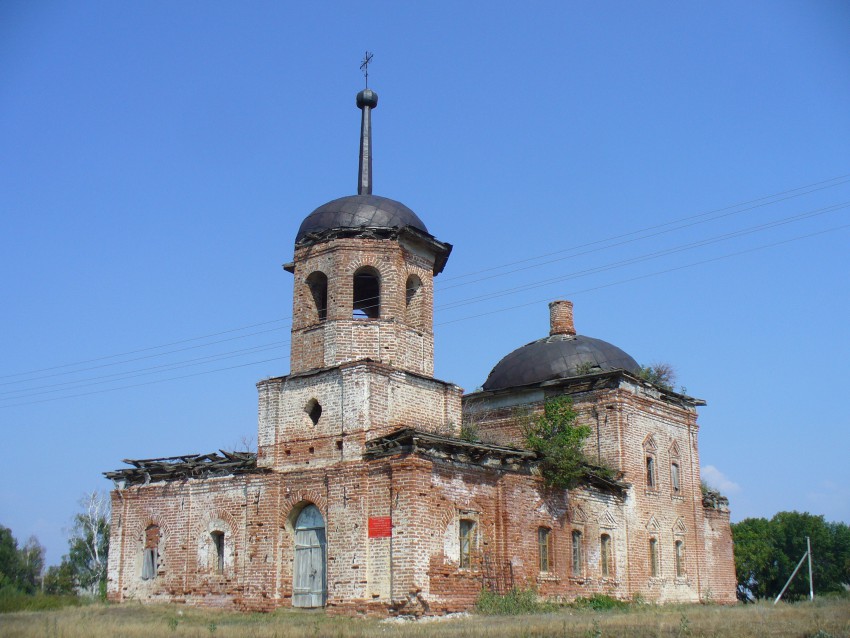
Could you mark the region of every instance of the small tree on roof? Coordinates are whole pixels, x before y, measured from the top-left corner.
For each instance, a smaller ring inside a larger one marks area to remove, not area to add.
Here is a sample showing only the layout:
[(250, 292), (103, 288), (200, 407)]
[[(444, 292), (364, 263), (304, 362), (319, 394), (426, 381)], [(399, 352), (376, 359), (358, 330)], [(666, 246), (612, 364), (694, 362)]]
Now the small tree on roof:
[(540, 465), (541, 473), (547, 484), (553, 487), (568, 489), (573, 487), (586, 477), (588, 464), (583, 451), (583, 443), (592, 431), (589, 426), (576, 424), (577, 413), (574, 411), (571, 396), (560, 396), (545, 401), (543, 413), (529, 418), (522, 428), (527, 447), (541, 454), (543, 458)]

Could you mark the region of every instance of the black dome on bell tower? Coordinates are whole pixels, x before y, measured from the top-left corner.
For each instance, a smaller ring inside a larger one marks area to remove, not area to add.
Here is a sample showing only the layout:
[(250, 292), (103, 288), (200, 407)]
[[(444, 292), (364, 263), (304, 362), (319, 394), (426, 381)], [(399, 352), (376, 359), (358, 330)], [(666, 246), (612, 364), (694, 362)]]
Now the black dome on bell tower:
[(358, 180), (358, 194), (339, 198), (322, 205), (316, 209), (303, 220), (295, 239), (296, 244), (312, 235), (320, 236), (329, 231), (374, 230), (400, 230), (404, 228), (411, 228), (424, 233), (429, 234), (424, 222), (407, 206), (395, 200), (372, 194), (372, 165), (371, 110), (378, 106), (378, 94), (367, 87), (356, 95), (356, 105), (362, 112)]
[(296, 244), (308, 235), (334, 229), (400, 229), (406, 227), (411, 227), (428, 234), (426, 226), (412, 210), (398, 201), (375, 195), (354, 195), (339, 198), (320, 206), (304, 219), (296, 236)]

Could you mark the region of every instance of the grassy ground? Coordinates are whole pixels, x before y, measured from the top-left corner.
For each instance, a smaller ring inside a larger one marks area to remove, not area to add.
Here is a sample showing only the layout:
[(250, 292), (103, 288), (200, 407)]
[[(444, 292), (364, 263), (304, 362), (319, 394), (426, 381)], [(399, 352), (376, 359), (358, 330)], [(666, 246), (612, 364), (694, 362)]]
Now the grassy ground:
[(595, 611), (590, 609), (564, 608), (550, 613), (519, 616), (484, 616), (480, 615), (424, 622), (386, 622), (336, 617), (317, 611), (281, 611), (271, 614), (246, 614), (196, 609), (172, 605), (143, 605), (136, 603), (117, 605), (96, 604), (57, 610), (9, 613), (0, 615), (0, 637), (87, 638), (130, 638), (156, 636), (206, 638), (210, 637), (285, 638), (293, 637), (388, 638), (405, 636), (438, 637), (553, 637), (598, 638), (619, 636), (665, 638), (699, 637), (730, 638), (773, 636), (781, 638), (850, 638), (850, 598), (819, 598), (812, 602), (772, 605), (768, 603), (744, 606), (633, 606), (624, 610)]

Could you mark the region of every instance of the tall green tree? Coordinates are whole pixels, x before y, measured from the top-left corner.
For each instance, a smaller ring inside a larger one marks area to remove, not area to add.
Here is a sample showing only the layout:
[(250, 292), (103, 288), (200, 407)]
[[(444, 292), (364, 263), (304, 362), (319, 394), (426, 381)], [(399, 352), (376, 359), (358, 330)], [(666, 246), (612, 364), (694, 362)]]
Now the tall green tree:
[(734, 541), (734, 559), (739, 586), (748, 591), (756, 598), (762, 598), (768, 595), (770, 589), (776, 581), (778, 571), (775, 561), (775, 551), (770, 532), (770, 522), (764, 518), (749, 518), (732, 525)]
[[(794, 512), (779, 512), (771, 519), (751, 518), (732, 525), (735, 548), (735, 562), (739, 586), (749, 591), (758, 598), (777, 596), (806, 551), (806, 537), (810, 537), (812, 552), (812, 566), (814, 586), (816, 593), (841, 591), (850, 584), (850, 527), (843, 523), (826, 523), (823, 516)], [(789, 587), (784, 597), (793, 600), (805, 597), (809, 594), (808, 571), (805, 564)]]
[(59, 565), (53, 565), (49, 567), (45, 573), (43, 581), (43, 590), (45, 594), (60, 595), (72, 595), (76, 593), (76, 583), (74, 571), (66, 556)]
[(19, 551), (19, 571), (18, 580), (19, 586), (25, 593), (34, 593), (40, 588), (42, 575), (44, 570), (45, 558), (45, 548), (39, 542), (35, 536), (31, 536)]
[(0, 587), (12, 587), (24, 593), (32, 594), (36, 592), (40, 586), (44, 563), (45, 549), (34, 536), (30, 537), (23, 547), (18, 548), (18, 543), (9, 528), (0, 526)]
[(19, 560), (17, 542), (10, 529), (0, 525), (0, 587), (11, 586), (15, 586), (17, 580), (19, 567)]

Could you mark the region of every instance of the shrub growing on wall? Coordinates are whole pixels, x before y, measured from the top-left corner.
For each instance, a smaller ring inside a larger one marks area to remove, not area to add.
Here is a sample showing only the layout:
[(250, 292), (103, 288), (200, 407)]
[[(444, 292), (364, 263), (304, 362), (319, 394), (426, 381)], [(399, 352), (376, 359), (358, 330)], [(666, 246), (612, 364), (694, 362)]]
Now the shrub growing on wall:
[(577, 415), (573, 408), (572, 398), (566, 396), (559, 396), (546, 401), (543, 413), (529, 418), (522, 429), (527, 447), (541, 454), (540, 470), (545, 481), (549, 486), (568, 489), (573, 487), (586, 477), (588, 464), (583, 452), (584, 441), (591, 433), (590, 426), (576, 424)]

